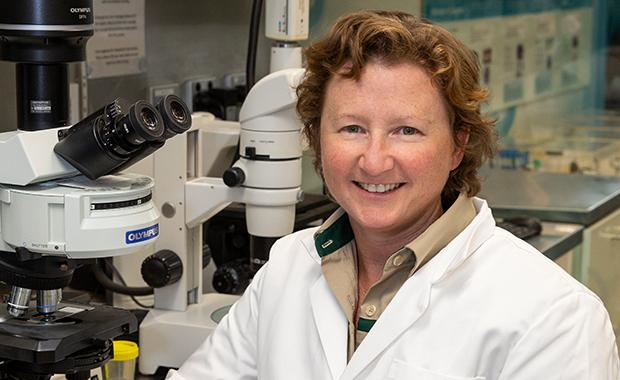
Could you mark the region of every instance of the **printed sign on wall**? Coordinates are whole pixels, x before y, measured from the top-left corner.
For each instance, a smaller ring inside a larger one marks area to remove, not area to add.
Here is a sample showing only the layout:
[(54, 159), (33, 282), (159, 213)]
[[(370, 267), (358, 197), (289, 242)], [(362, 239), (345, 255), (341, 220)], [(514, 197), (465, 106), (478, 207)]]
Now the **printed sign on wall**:
[(146, 52), (145, 43), (145, 0), (94, 0), (95, 32), (87, 44), (87, 73), (89, 79), (143, 73)]

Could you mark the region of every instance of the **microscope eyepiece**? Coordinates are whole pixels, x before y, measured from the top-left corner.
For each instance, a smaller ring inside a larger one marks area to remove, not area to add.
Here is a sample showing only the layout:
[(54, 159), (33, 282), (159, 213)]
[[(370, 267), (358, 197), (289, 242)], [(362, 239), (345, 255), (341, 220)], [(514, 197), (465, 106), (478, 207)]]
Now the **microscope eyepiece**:
[(172, 95), (167, 95), (159, 101), (156, 107), (162, 116), (166, 130), (164, 134), (166, 138), (174, 137), (174, 135), (186, 132), (191, 126), (191, 114), (186, 104), (178, 96)]
[(187, 115), (183, 107), (177, 102), (173, 102), (172, 104), (171, 102), (171, 109), (173, 118), (176, 122), (180, 123), (184, 123), (187, 119)]
[(147, 141), (155, 141), (160, 140), (164, 132), (164, 124), (161, 116), (157, 110), (151, 105), (143, 101), (139, 101), (131, 106), (127, 116), (122, 117), (117, 123), (119, 133), (124, 134), (127, 141), (134, 145), (139, 145)]
[(151, 131), (155, 130), (158, 124), (157, 123), (157, 119), (155, 115), (151, 110), (147, 109), (142, 109), (140, 112), (140, 118), (142, 123), (146, 126), (147, 130)]
[(138, 101), (129, 107), (127, 114), (123, 114), (118, 99), (90, 115), (70, 128), (59, 133), (59, 142), (54, 146), (54, 151), (85, 175), (92, 180), (104, 175), (120, 171), (146, 157), (162, 146), (167, 139), (188, 130), (191, 126), (191, 115), (186, 105), (178, 96), (168, 95), (161, 100), (156, 107), (142, 100)]
[(164, 130), (164, 122), (156, 108), (144, 101), (139, 101), (130, 106), (128, 114), (123, 114), (118, 101), (114, 101), (79, 122), (69, 129), (63, 132), (54, 148), (55, 152), (91, 179), (114, 172), (119, 167), (141, 153), (145, 147), (152, 143), (159, 143), (163, 140)]

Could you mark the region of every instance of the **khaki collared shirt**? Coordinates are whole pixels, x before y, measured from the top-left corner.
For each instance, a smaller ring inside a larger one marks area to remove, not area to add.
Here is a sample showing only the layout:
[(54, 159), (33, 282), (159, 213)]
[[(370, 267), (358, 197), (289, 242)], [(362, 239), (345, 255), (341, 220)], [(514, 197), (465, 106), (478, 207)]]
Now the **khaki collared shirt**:
[(354, 237), (347, 215), (343, 209), (337, 210), (319, 229), (315, 235), (315, 244), (322, 261), (322, 270), (327, 282), (343, 310), (348, 320), (348, 361), (404, 282), (414, 274), (462, 231), (474, 218), (476, 214), (472, 199), (462, 193), (449, 209), (420, 235), (415, 239), (391, 255), (387, 260), (384, 266), (383, 274), (379, 281), (370, 287), (364, 300), (359, 306), (357, 327), (354, 320), (357, 301), (357, 253)]

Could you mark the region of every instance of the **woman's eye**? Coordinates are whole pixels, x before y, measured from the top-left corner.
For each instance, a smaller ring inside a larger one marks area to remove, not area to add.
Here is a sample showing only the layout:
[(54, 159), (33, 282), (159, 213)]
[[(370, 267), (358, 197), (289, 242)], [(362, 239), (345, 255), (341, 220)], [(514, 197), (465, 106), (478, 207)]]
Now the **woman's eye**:
[(413, 127), (402, 127), (400, 130), (400, 132), (404, 135), (414, 135), (420, 132), (415, 128)]
[(347, 133), (360, 133), (362, 132), (362, 128), (360, 126), (354, 125), (351, 125), (344, 127), (342, 130)]

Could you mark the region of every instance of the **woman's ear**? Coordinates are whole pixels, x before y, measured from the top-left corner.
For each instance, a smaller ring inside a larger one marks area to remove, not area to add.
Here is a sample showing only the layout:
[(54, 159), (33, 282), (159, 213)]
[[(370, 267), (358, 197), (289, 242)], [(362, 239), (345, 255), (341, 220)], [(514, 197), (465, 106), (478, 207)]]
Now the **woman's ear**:
[(452, 170), (456, 169), (460, 164), (463, 158), (464, 154), (465, 147), (467, 146), (469, 139), (470, 133), (468, 129), (460, 129), (457, 133), (456, 137), (459, 143), (459, 145), (455, 147), (451, 169)]

